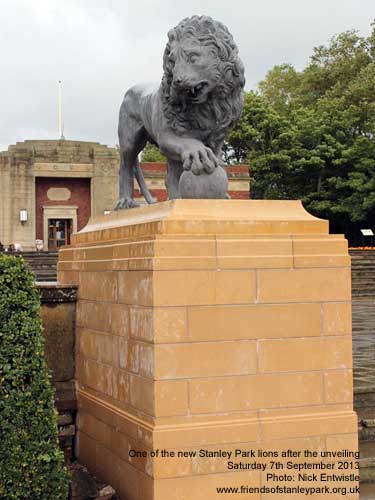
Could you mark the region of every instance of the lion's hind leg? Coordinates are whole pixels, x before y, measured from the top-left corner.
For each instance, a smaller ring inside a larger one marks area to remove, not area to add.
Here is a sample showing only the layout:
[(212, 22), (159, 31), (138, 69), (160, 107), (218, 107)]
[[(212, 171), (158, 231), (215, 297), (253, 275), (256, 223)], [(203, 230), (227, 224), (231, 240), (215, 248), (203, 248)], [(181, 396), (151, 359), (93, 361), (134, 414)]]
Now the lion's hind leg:
[(136, 202), (133, 197), (134, 191), (134, 160), (131, 154), (126, 151), (120, 151), (120, 177), (119, 179), (120, 187), (119, 191), (120, 195), (118, 200), (113, 210), (139, 207), (139, 203)]
[(143, 173), (139, 163), (138, 157), (137, 156), (134, 167), (135, 171), (135, 176), (139, 186), (140, 190), (144, 197), (147, 202), (147, 203), (152, 204), (157, 202), (157, 199), (152, 196), (147, 187), (146, 183), (144, 179)]

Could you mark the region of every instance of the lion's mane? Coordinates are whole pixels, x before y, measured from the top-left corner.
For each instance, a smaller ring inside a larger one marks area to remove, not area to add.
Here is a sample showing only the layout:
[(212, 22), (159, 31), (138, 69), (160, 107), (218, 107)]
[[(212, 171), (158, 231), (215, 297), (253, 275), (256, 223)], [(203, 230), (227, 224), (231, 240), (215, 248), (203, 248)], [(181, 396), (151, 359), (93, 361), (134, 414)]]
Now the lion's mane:
[[(211, 137), (215, 137), (215, 141), (223, 140), (225, 136), (239, 118), (241, 114), (243, 105), (243, 89), (245, 82), (243, 63), (238, 56), (238, 50), (232, 36), (225, 25), (207, 16), (193, 16), (183, 20), (173, 29), (168, 32), (168, 42), (164, 51), (163, 64), (164, 73), (162, 81), (162, 95), (163, 111), (170, 127), (176, 131), (197, 130), (209, 132)], [(216, 64), (215, 71), (216, 84), (214, 90), (210, 93), (206, 102), (192, 105), (185, 109), (171, 99), (171, 88), (173, 77), (173, 70), (174, 66), (169, 57), (172, 43), (189, 37), (197, 40), (202, 44), (207, 47), (213, 56), (213, 64)]]

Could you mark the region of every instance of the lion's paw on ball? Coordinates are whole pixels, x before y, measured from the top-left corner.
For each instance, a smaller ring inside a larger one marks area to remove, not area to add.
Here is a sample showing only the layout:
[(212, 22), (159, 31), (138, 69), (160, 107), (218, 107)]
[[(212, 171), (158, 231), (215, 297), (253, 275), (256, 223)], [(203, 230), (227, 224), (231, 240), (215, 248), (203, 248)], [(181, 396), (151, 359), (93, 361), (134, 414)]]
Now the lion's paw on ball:
[(179, 189), (181, 198), (190, 199), (225, 199), (227, 196), (228, 184), (228, 180), (226, 172), (223, 168), (217, 167), (213, 172), (209, 174), (205, 172), (199, 175), (195, 175), (191, 170), (185, 171), (181, 175), (179, 183)]

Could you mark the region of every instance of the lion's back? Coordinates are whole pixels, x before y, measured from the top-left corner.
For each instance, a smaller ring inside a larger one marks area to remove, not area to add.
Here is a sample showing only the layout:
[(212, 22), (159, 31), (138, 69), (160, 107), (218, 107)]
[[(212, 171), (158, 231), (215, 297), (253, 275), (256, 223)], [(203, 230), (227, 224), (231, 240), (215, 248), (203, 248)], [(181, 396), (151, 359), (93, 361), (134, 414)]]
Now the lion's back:
[(119, 126), (124, 125), (129, 118), (145, 123), (146, 129), (151, 116), (152, 106), (152, 96), (159, 90), (159, 84), (153, 83), (144, 83), (135, 85), (127, 90), (120, 108), (120, 113)]

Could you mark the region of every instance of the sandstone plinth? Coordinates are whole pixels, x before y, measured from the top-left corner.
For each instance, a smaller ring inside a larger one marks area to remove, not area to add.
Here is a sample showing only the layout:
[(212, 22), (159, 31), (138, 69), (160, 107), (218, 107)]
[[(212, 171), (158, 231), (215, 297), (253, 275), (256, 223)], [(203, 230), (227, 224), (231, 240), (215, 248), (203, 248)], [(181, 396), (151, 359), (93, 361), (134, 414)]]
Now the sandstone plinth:
[[(328, 235), (328, 222), (311, 217), (297, 201), (176, 200), (93, 219), (85, 229), (74, 236), (72, 246), (60, 250), (59, 281), (79, 284), (77, 327), (77, 367), (79, 459), (101, 478), (112, 484), (123, 500), (209, 500), (223, 498), (216, 487), (256, 487), (277, 485), (266, 481), (267, 470), (229, 470), (226, 457), (150, 458), (150, 451), (160, 449), (183, 451), (256, 450), (293, 451), (357, 450), (357, 421), (352, 405), (351, 317), (350, 264), (346, 241), (342, 235)], [(305, 494), (285, 496), (272, 493), (251, 493), (251, 499), (306, 498)], [(146, 457), (129, 457), (129, 449), (149, 452)], [(343, 498), (341, 495), (317, 496), (313, 498)], [(358, 494), (348, 491), (347, 498), (358, 499)], [(239, 498), (234, 492), (225, 498)]]

